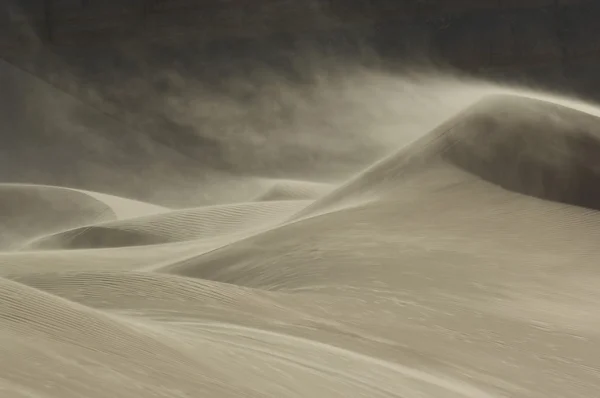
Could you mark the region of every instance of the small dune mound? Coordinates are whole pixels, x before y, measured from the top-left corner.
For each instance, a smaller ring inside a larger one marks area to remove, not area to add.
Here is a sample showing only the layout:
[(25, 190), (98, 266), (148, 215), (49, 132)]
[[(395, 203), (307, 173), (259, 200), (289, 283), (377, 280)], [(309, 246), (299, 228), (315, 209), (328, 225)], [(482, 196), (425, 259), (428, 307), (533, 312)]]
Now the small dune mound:
[(41, 236), (66, 230), (94, 222), (111, 220), (116, 217), (109, 207), (102, 202), (84, 193), (65, 188), (45, 186), (13, 184), (0, 184), (0, 217), (2, 221), (0, 233), (0, 248), (10, 248)]

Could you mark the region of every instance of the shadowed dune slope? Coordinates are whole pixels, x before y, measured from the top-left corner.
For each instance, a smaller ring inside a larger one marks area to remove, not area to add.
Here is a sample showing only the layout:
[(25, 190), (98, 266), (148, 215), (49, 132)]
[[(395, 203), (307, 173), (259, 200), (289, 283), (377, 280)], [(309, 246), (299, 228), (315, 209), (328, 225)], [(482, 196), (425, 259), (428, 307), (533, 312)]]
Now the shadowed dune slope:
[[(225, 397), (430, 398), (555, 398), (596, 396), (600, 386), (600, 274), (596, 263), (600, 255), (600, 194), (597, 190), (600, 120), (590, 114), (541, 100), (506, 95), (486, 97), (425, 136), (338, 185), (286, 180), (276, 181), (252, 202), (174, 209), (97, 193), (47, 187), (0, 185), (0, 204), (14, 244), (23, 250), (0, 252), (0, 390), (7, 397), (73, 398)], [(95, 218), (106, 209), (108, 218)]]
[(54, 233), (83, 225), (117, 218), (111, 208), (102, 202), (82, 192), (57, 187), (13, 184), (0, 185), (0, 215), (2, 222), (2, 228), (0, 232), (0, 249), (7, 249), (24, 240), (33, 239), (45, 234)]
[[(424, 174), (437, 173), (443, 174), (456, 168), (490, 183), (515, 192), (548, 200), (597, 209), (600, 202), (599, 184), (600, 166), (598, 155), (600, 148), (600, 120), (595, 116), (573, 109), (541, 100), (509, 95), (498, 95), (485, 98), (428, 134), (368, 169), (327, 196), (317, 201), (302, 214), (309, 214), (322, 208), (378, 197)], [(418, 181), (419, 185), (424, 186), (423, 181)]]
[(147, 216), (131, 218), (82, 227), (41, 238), (30, 244), (29, 249), (68, 249), (121, 247), (207, 239), (216, 239), (251, 231), (274, 225), (305, 206), (308, 201), (254, 202), (169, 211)]

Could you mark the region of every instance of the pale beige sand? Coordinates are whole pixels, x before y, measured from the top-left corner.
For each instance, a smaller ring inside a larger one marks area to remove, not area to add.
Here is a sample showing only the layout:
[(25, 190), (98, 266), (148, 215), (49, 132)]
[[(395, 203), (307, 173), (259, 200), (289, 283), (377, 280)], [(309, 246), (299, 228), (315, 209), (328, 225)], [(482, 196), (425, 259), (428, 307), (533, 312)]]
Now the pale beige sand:
[(597, 268), (600, 251), (600, 119), (590, 113), (524, 97), (500, 95), (486, 98), (421, 138), (338, 185), (290, 180), (263, 180), (264, 191), (248, 202), (182, 209), (173, 209), (95, 192), (48, 186), (9, 184), (0, 185), (1, 238), (0, 267), (0, 397), (80, 398), (220, 397), (396, 397), (409, 398), (492, 397), (533, 398), (596, 397), (600, 391), (600, 275)]

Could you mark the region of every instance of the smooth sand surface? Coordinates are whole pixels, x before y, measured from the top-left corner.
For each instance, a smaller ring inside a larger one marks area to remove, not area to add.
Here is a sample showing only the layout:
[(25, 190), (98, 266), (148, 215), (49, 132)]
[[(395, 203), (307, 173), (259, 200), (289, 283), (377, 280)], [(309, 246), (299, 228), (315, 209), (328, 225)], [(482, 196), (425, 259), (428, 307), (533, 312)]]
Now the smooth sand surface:
[(600, 394), (600, 119), (591, 113), (527, 96), (500, 94), (485, 97), (415, 141), (346, 180), (335, 183), (282, 179), (255, 179), (254, 186), (263, 189), (242, 202), (174, 208), (71, 187), (9, 183), (0, 186), (0, 397), (15, 398), (289, 397), (508, 398), (592, 398)]

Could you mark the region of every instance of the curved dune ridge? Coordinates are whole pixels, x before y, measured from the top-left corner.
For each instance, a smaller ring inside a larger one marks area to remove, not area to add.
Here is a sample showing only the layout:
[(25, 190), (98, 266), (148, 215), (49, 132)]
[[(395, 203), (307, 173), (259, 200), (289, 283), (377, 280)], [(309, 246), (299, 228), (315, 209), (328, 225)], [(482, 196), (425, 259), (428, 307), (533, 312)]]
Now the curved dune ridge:
[(532, 398), (595, 397), (600, 389), (600, 272), (600, 118), (594, 114), (546, 100), (504, 94), (485, 97), (425, 135), (339, 185), (295, 180), (266, 180), (263, 191), (248, 202), (174, 209), (96, 192), (40, 185), (0, 184), (1, 239), (0, 256), (0, 396), (5, 397), (76, 398), (87, 397), (273, 397)]

